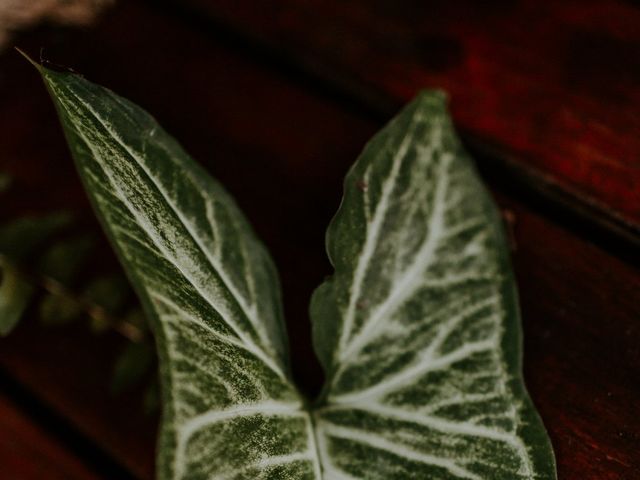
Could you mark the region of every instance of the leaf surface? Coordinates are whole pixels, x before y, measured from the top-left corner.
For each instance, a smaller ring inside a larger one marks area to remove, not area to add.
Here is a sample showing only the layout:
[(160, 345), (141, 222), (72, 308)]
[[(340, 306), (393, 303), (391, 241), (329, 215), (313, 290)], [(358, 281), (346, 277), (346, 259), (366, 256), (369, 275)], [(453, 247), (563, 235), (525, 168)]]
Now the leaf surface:
[(311, 307), (315, 346), (329, 379), (315, 417), (317, 440), (326, 479), (471, 479), (555, 479), (554, 458), (543, 427), (525, 391), (521, 376), (520, 327), (515, 286), (509, 263), (499, 215), (453, 131), (442, 93), (424, 92), (369, 143), (346, 177), (343, 202), (327, 232), (327, 249), (336, 273), (314, 293)]
[(76, 75), (40, 69), (55, 103), (76, 164), (94, 205), (154, 325), (163, 389), (163, 424), (159, 443), (158, 476), (163, 479), (307, 479), (318, 478), (319, 472), (310, 417), (290, 379), (278, 279), (271, 260), (230, 196), (143, 110), (115, 94)]
[(269, 256), (228, 194), (144, 111), (120, 97), (77, 76), (40, 69), (60, 115), (76, 163), (96, 209), (153, 323), (160, 360), (164, 410), (157, 471), (161, 479), (323, 479), (327, 480), (382, 479), (555, 479), (553, 455), (545, 432), (521, 382), (519, 317), (514, 283), (498, 214), (450, 126), (442, 94), (423, 93), (370, 142), (346, 178), (344, 200), (328, 232), (326, 243), (336, 273), (315, 292), (311, 306), (315, 346), (329, 378), (312, 416), (291, 382), (277, 276)]

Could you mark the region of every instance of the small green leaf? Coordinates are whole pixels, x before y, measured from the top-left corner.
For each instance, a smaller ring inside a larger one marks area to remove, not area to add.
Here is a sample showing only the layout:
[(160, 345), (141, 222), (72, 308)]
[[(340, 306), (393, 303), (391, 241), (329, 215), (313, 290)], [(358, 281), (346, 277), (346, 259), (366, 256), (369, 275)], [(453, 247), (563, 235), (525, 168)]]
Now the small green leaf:
[(89, 318), (89, 328), (92, 333), (98, 335), (103, 334), (109, 331), (113, 326), (109, 318), (103, 315), (91, 315)]
[(16, 325), (28, 306), (34, 292), (34, 287), (21, 277), (14, 267), (5, 259), (0, 258), (0, 336), (6, 336)]
[(102, 307), (109, 312), (116, 312), (122, 308), (131, 292), (128, 282), (120, 275), (110, 275), (108, 276), (98, 277), (91, 280), (83, 291), (83, 295), (89, 300)]
[(124, 321), (138, 328), (139, 329), (144, 331), (148, 329), (148, 323), (146, 318), (142, 309), (138, 308), (134, 308), (127, 312), (124, 317)]
[(157, 413), (160, 407), (160, 388), (159, 383), (156, 379), (149, 384), (145, 390), (143, 397), (142, 407), (145, 415), (149, 416)]
[(7, 335), (16, 325), (29, 304), (35, 289), (33, 285), (20, 275), (15, 265), (26, 261), (51, 236), (69, 224), (71, 219), (67, 213), (55, 213), (41, 217), (24, 217), (13, 221), (0, 227), (0, 269), (2, 273), (0, 288), (0, 335)]
[(46, 294), (40, 302), (38, 310), (40, 320), (44, 325), (51, 326), (61, 326), (66, 325), (81, 317), (83, 312), (81, 306), (76, 300), (63, 295), (51, 294)]
[(58, 212), (51, 214), (39, 217), (32, 216), (19, 218), (5, 225), (0, 226), (0, 253), (13, 261), (17, 263), (24, 261), (38, 248), (42, 246), (45, 241), (71, 223), (72, 216), (65, 212)]
[(149, 370), (152, 365), (154, 356), (152, 346), (144, 342), (140, 342), (134, 343), (132, 342), (127, 344), (125, 348), (117, 359), (114, 368), (111, 386), (111, 390), (116, 394), (120, 393), (134, 386)]
[(64, 284), (68, 284), (73, 281), (78, 272), (83, 265), (94, 245), (94, 241), (92, 237), (88, 235), (84, 235), (79, 237), (66, 239), (59, 241), (47, 248), (39, 262), (40, 266), (39, 270), (42, 275), (53, 279)]
[(12, 182), (12, 181), (11, 177), (7, 174), (3, 173), (0, 173), (0, 193), (5, 192), (10, 186)]

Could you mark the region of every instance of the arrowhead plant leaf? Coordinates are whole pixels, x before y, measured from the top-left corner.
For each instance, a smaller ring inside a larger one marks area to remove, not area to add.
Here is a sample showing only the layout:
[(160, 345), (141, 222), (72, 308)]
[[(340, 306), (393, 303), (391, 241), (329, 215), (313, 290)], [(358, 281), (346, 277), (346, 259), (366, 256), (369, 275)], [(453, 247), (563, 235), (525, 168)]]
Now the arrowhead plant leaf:
[(322, 396), (312, 404), (300, 395), (291, 378), (278, 279), (269, 255), (228, 193), (186, 154), (149, 114), (121, 97), (74, 74), (55, 72), (38, 66), (55, 103), (77, 167), (97, 213), (153, 323), (159, 357), (163, 396), (163, 419), (158, 450), (159, 479), (325, 479), (555, 479), (554, 456), (543, 427), (525, 391), (520, 370), (520, 334), (517, 301), (499, 216), (453, 132), (441, 93), (423, 93), (370, 142), (346, 178), (344, 200), (327, 233), (328, 251), (336, 273), (314, 293), (311, 309), (315, 347), (328, 375)]
[(273, 264), (232, 199), (145, 111), (116, 95), (75, 75), (42, 69), (43, 77), (56, 105), (77, 167), (95, 208), (147, 312), (153, 320), (163, 386), (163, 423), (159, 441), (158, 478), (259, 478), (264, 475), (281, 478), (312, 478), (319, 469), (313, 441), (311, 418), (290, 379), (278, 281)]
[(314, 293), (311, 308), (315, 345), (328, 377), (320, 408), (314, 413), (318, 445), (324, 469), (330, 478), (395, 479), (516, 479), (555, 478), (554, 457), (542, 425), (523, 387), (520, 362), (520, 324), (515, 287), (499, 215), (453, 131), (442, 93), (429, 91), (418, 96), (399, 116), (373, 138), (346, 177), (343, 202), (327, 232), (327, 249), (336, 273)]

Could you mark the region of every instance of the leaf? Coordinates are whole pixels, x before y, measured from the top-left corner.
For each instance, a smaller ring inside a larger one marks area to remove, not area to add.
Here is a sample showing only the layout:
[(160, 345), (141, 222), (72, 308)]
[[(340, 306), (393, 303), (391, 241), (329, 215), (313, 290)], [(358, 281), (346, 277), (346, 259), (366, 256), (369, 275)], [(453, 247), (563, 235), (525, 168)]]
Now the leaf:
[(205, 478), (228, 479), (256, 478), (303, 479), (319, 478), (311, 420), (290, 378), (278, 280), (272, 262), (230, 196), (144, 111), (120, 97), (73, 74), (59, 73), (39, 67), (57, 108), (76, 164), (95, 208), (153, 324), (159, 356), (163, 391), (163, 421), (159, 444), (158, 474), (160, 478)]
[(143, 395), (142, 402), (142, 409), (145, 416), (149, 416), (157, 414), (160, 408), (160, 394), (159, 389), (160, 389), (158, 380), (155, 377), (146, 387)]
[(80, 302), (75, 298), (60, 294), (60, 285), (69, 285), (77, 276), (94, 246), (93, 237), (86, 235), (68, 238), (57, 242), (47, 248), (39, 261), (39, 274), (46, 278), (46, 282), (50, 285), (55, 285), (54, 292), (45, 294), (40, 301), (38, 310), (40, 321), (44, 324), (50, 326), (61, 326), (66, 325), (78, 319), (83, 312)]
[(49, 293), (44, 295), (39, 305), (38, 312), (41, 323), (48, 326), (61, 326), (66, 325), (78, 319), (83, 312), (81, 306), (76, 299), (63, 295)]
[(328, 251), (336, 273), (314, 293), (311, 306), (315, 345), (329, 380), (311, 416), (290, 379), (277, 276), (271, 260), (229, 195), (184, 153), (147, 113), (116, 95), (73, 74), (53, 72), (39, 67), (55, 102), (79, 170), (96, 209), (154, 326), (164, 395), (158, 471), (161, 479), (274, 479), (555, 479), (553, 455), (545, 431), (524, 389), (521, 371), (519, 318), (515, 288), (498, 214), (452, 130), (441, 93), (424, 93), (371, 141), (346, 178), (344, 200), (327, 234)]
[(21, 277), (14, 267), (8, 262), (0, 257), (0, 336), (5, 336), (9, 334), (17, 324), (28, 306), (34, 292), (34, 287)]
[(153, 362), (153, 352), (151, 347), (148, 343), (140, 342), (129, 342), (118, 357), (115, 364), (111, 384), (111, 389), (113, 393), (121, 393), (135, 385), (149, 370)]
[(39, 262), (39, 270), (42, 275), (53, 279), (64, 284), (68, 284), (73, 281), (82, 267), (94, 246), (94, 239), (88, 235), (83, 235), (75, 238), (67, 238), (58, 242), (47, 248)]
[(9, 186), (10, 188), (12, 182), (12, 178), (7, 174), (3, 172), (0, 172), (0, 193), (2, 193), (9, 189)]
[(92, 279), (87, 285), (83, 292), (84, 296), (91, 301), (99, 305), (108, 311), (113, 313), (121, 309), (126, 302), (127, 296), (131, 294), (130, 286), (122, 275), (115, 275), (103, 276)]
[(19, 273), (16, 264), (26, 261), (28, 256), (32, 256), (37, 249), (50, 237), (69, 224), (71, 217), (66, 213), (61, 212), (38, 217), (24, 217), (13, 221), (0, 227), (0, 336), (6, 336), (13, 330), (29, 305), (35, 290), (34, 286)]
[(456, 137), (446, 112), (445, 97), (437, 92), (425, 92), (373, 138), (346, 177), (343, 201), (327, 232), (327, 250), (336, 273), (314, 293), (311, 310), (315, 346), (329, 378), (315, 418), (319, 448), (326, 479), (555, 479), (553, 454), (543, 426), (525, 390), (521, 372), (520, 324), (515, 286), (498, 213)]
[(45, 241), (71, 223), (72, 217), (66, 212), (56, 212), (47, 215), (39, 216), (26, 216), (15, 220), (0, 227), (0, 253), (14, 262), (23, 262), (42, 246)]

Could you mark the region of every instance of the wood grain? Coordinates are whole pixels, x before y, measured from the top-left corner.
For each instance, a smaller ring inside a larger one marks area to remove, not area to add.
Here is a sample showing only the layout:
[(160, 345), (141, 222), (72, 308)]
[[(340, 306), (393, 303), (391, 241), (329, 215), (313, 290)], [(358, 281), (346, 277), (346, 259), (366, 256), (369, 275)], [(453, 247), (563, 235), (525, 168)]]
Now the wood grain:
[[(380, 119), (355, 112), (339, 97), (314, 88), (222, 40), (216, 34), (190, 24), (166, 11), (138, 2), (121, 2), (92, 31), (78, 32), (45, 28), (22, 38), (20, 45), (33, 53), (46, 44), (45, 57), (53, 62), (66, 64), (147, 108), (232, 192), (273, 253), (282, 277), (295, 374), (306, 391), (316, 392), (323, 379), (311, 349), (307, 307), (309, 295), (330, 270), (324, 251), (324, 231), (339, 202), (342, 177), (368, 138), (380, 127)], [(635, 412), (640, 401), (640, 328), (640, 271), (604, 249), (515, 197), (487, 172), (500, 205), (511, 212), (516, 250), (513, 257), (521, 292), (525, 339), (525, 378), (551, 435), (557, 453), (561, 480), (632, 479), (640, 477), (640, 420)], [(31, 319), (1, 343), (0, 365), (138, 478), (152, 478), (155, 421), (142, 418), (133, 397), (114, 398), (108, 394), (108, 371), (121, 342), (111, 336), (93, 337), (80, 327), (57, 330), (42, 329)], [(9, 201), (0, 203), (0, 219), (20, 213), (66, 207), (75, 210), (89, 229), (95, 228), (50, 103), (35, 73), (14, 53), (0, 56), (0, 72), (12, 72), (0, 78), (0, 131), (0, 150), (6, 153), (0, 166), (17, 176)], [(107, 265), (113, 258), (105, 247), (99, 255)], [(525, 111), (519, 122), (532, 121)]]
[(429, 0), (425, 1), (365, 1), (285, 0), (274, 4), (249, 0), (186, 0), (188, 4), (220, 24), (230, 26), (248, 38), (359, 97), (369, 104), (377, 104), (386, 112), (411, 99), (419, 89), (431, 86), (448, 91), (455, 121), (470, 139), (499, 151), (501, 159), (513, 159), (529, 173), (530, 181), (557, 184), (563, 191), (599, 222), (607, 217), (611, 227), (639, 232), (640, 224), (640, 10), (633, 2), (600, 0), (544, 2), (529, 0), (494, 0), (490, 2)]
[(640, 402), (640, 328), (639, 320), (640, 272), (607, 254), (598, 248), (569, 234), (560, 226), (547, 221), (517, 202), (499, 195), (498, 201), (513, 214), (516, 249), (513, 257), (519, 288), (524, 326), (524, 370), (528, 387), (551, 435), (558, 462), (559, 480), (599, 479), (606, 480), (631, 480), (640, 476), (640, 420), (635, 413)]
[(52, 480), (96, 480), (101, 478), (86, 467), (81, 460), (69, 453), (63, 446), (59, 445), (56, 439), (33, 423), (31, 419), (6, 397), (0, 393), (0, 461), (2, 477), (8, 479), (31, 480), (40, 480), (44, 478)]

